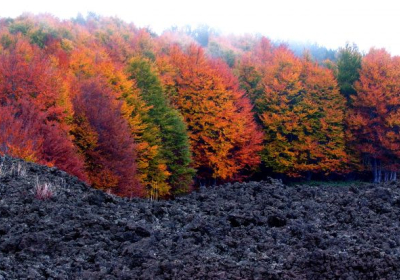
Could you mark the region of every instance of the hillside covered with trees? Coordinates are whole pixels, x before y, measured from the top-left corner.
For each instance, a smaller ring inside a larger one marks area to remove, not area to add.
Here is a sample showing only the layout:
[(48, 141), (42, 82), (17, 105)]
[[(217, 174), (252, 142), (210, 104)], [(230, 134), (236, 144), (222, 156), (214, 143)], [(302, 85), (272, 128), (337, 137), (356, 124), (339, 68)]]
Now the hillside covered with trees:
[(107, 18), (93, 15), (62, 21), (49, 15), (34, 16), (26, 14), (14, 19), (0, 18), (0, 153), (59, 168), (102, 190), (125, 197), (148, 197), (154, 199), (188, 193), (193, 186), (245, 180), (254, 176), (276, 175), (285, 178), (317, 178), (371, 176), (375, 182), (395, 180), (400, 167), (400, 59), (392, 56), (383, 49), (372, 49), (363, 56), (354, 45), (347, 45), (335, 53), (316, 48), (319, 57), (313, 58), (313, 51), (305, 52), (300, 56), (287, 46), (277, 44), (264, 37), (250, 36), (221, 36), (204, 28), (196, 31), (171, 29), (159, 36), (146, 29), (140, 29), (117, 18)]

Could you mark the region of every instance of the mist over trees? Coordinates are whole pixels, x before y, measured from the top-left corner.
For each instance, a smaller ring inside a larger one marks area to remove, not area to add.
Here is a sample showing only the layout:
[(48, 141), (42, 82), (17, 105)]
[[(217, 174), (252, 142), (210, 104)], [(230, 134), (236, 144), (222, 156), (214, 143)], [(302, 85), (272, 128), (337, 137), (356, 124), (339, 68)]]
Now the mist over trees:
[(400, 144), (399, 86), (400, 82), (399, 57), (393, 57), (383, 49), (373, 49), (366, 55), (361, 54), (356, 45), (348, 44), (338, 50), (330, 50), (315, 44), (279, 43), (258, 35), (223, 35), (208, 26), (172, 28), (159, 35), (116, 18), (101, 17), (93, 14), (63, 21), (49, 15), (35, 16), (26, 14), (14, 19), (0, 18), (0, 154), (7, 154), (62, 169), (98, 188), (126, 197), (169, 197), (189, 192), (194, 184), (207, 184), (250, 179), (255, 173), (259, 179), (268, 174), (290, 179), (301, 178), (345, 178), (351, 174), (360, 178), (373, 177), (374, 182), (395, 180), (399, 170)]

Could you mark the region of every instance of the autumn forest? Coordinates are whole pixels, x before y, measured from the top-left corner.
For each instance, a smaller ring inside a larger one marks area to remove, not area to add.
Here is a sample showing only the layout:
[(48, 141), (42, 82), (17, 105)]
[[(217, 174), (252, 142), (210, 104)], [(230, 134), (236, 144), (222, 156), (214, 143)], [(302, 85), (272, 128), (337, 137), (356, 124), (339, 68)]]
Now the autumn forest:
[(248, 35), (220, 35), (204, 27), (197, 30), (172, 28), (160, 35), (115, 18), (100, 17), (93, 14), (62, 21), (49, 15), (34, 16), (26, 14), (14, 19), (0, 18), (0, 153), (59, 168), (74, 175), (96, 188), (124, 197), (147, 197), (155, 199), (188, 193), (195, 186), (260, 178), (267, 175), (294, 180), (317, 178), (365, 179), (377, 182), (395, 180), (400, 167), (400, 58), (391, 55), (383, 49), (372, 49), (363, 55), (354, 44), (346, 44), (333, 55), (319, 56), (305, 49), (300, 55), (288, 45), (273, 42), (264, 37)]

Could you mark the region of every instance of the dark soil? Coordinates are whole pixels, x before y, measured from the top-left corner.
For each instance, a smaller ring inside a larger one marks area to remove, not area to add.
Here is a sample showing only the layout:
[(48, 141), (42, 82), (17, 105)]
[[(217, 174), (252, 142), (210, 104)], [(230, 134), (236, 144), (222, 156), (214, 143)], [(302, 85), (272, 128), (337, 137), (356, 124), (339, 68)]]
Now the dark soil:
[[(384, 185), (362, 184), (347, 187), (305, 186), (286, 186), (275, 180), (260, 182), (227, 184), (219, 187), (204, 189), (173, 201), (154, 202), (136, 199), (130, 201), (105, 194), (89, 187), (56, 168), (49, 168), (8, 158), (0, 158), (0, 279), (352, 279), (400, 279), (400, 186), (394, 183)], [(33, 186), (38, 183), (52, 183), (55, 193), (49, 199), (37, 199)]]

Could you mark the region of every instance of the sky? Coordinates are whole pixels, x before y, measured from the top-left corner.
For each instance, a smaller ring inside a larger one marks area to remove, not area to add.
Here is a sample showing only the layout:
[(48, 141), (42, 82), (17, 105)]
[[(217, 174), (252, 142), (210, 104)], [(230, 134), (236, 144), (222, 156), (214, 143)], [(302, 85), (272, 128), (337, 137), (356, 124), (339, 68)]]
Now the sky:
[(62, 19), (68, 19), (76, 17), (78, 13), (85, 15), (90, 11), (103, 16), (116, 16), (139, 27), (149, 27), (154, 31), (159, 33), (172, 26), (179, 26), (191, 25), (195, 27), (201, 24), (206, 24), (223, 32), (239, 34), (248, 33), (255, 33), (264, 35), (274, 40), (289, 41), (287, 40), (315, 43), (330, 48), (336, 48), (344, 46), (346, 42), (356, 43), (362, 51), (366, 52), (372, 47), (385, 48), (394, 55), (400, 55), (400, 38), (399, 34), (400, 20), (400, 1), (392, 0), (366, 0), (362, 1), (358, 0), (263, 0), (148, 0), (70, 0), (66, 1), (44, 0), (3, 0), (6, 4), (1, 4), (0, 17), (16, 17), (25, 12), (37, 13), (50, 13)]

